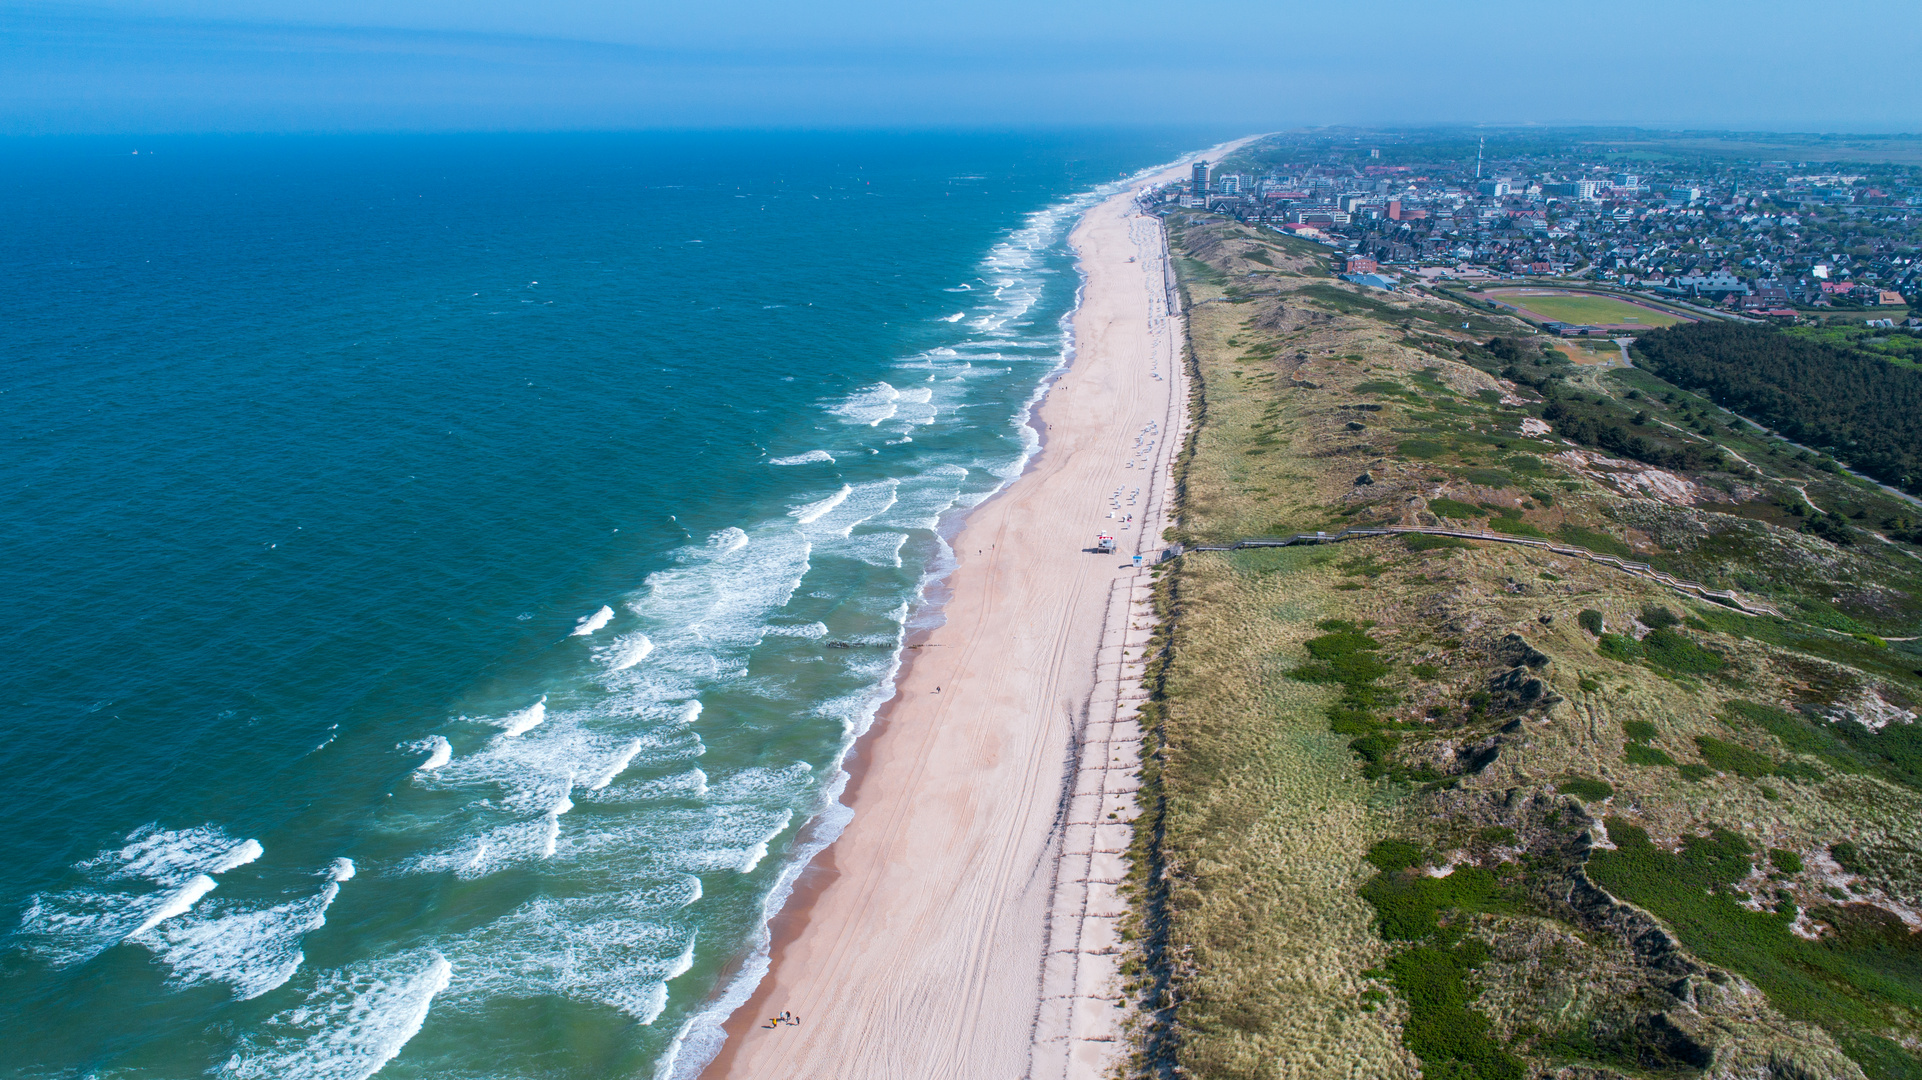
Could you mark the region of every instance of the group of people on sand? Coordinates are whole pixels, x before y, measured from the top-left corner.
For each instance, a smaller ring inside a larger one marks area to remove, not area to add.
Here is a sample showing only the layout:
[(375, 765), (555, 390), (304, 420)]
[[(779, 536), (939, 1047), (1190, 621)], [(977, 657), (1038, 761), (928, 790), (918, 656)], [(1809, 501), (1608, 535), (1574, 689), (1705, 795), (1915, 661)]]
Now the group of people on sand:
[(798, 1026), (801, 1022), (801, 1017), (788, 1011), (784, 1011), (775, 1017), (769, 1019), (767, 1023), (761, 1026), (771, 1029), (786, 1024)]

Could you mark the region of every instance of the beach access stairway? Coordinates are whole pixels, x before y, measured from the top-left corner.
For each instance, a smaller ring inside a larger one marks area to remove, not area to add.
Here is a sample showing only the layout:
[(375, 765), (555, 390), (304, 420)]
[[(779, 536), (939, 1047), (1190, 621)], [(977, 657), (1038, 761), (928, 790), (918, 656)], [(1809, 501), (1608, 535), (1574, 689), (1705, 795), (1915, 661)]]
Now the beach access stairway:
[(1725, 606), (1745, 614), (1784, 617), (1774, 606), (1742, 597), (1731, 590), (1715, 590), (1699, 583), (1681, 579), (1646, 564), (1542, 539), (1438, 527), (1410, 526), (1350, 527), (1334, 534), (1320, 531), (1272, 538), (1247, 538), (1224, 544), (1175, 545), (1162, 552), (1160, 561), (1167, 561), (1189, 551), (1228, 551), (1240, 549), (1334, 543), (1353, 539), (1411, 534), (1436, 536), (1521, 545), (1545, 550), (1557, 555), (1595, 562)]

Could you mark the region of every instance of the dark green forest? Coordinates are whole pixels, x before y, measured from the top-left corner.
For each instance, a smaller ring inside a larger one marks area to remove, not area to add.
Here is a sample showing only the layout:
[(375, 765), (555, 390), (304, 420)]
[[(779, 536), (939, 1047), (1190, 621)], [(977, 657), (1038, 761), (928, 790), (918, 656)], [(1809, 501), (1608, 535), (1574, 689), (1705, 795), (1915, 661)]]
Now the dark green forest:
[(1922, 370), (1892, 363), (1864, 352), (1785, 334), (1771, 327), (1723, 322), (1700, 322), (1643, 333), (1636, 343), (1642, 366), (1671, 383), (1703, 393), (1725, 407), (1774, 428), (1792, 440), (1824, 449), (1864, 473), (1912, 492), (1922, 492)]

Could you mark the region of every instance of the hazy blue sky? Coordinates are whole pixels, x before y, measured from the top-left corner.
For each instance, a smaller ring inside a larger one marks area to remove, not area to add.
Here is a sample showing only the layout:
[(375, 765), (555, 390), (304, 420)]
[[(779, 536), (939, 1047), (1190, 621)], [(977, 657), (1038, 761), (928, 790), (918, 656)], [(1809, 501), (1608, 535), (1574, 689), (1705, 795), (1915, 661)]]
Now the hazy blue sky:
[(1670, 0), (1319, 3), (1205, 0), (955, 0), (938, 4), (873, 0), (519, 0), (109, 0), (88, 4), (0, 1), (0, 133), (83, 132), (627, 128), (741, 126), (990, 126), (1143, 123), (1276, 128), (1301, 124), (1440, 121), (1628, 123), (1789, 130), (1922, 131), (1922, 15), (1914, 1), (1864, 0), (1847, 4)]

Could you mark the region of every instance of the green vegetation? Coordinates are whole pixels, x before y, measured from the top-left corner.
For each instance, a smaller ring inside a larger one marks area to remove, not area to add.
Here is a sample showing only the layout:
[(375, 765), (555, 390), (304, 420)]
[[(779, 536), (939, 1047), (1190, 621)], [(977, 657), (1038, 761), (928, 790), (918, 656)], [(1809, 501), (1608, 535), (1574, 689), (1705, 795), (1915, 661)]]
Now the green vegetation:
[(1604, 632), (1599, 636), (1597, 650), (1599, 654), (1610, 659), (1626, 663), (1634, 661), (1642, 655), (1640, 644), (1633, 638), (1627, 635)]
[(1626, 558), (1633, 558), (1636, 552), (1621, 540), (1607, 533), (1571, 524), (1565, 523), (1556, 530), (1559, 538), (1570, 545), (1580, 547), (1602, 554), (1608, 554)]
[(1787, 335), (1837, 347), (1853, 349), (1912, 364), (1922, 360), (1922, 337), (1912, 331), (1869, 328), (1858, 325), (1830, 325), (1824, 326), (1800, 326), (1784, 330)]
[[(1142, 767), (1123, 978), (1137, 1009), (1128, 1079), (1179, 1074), (1207, 1080), (1309, 1080), (1338, 1071), (1387, 1076), (1417, 1057), (1430, 1078), (1606, 1073), (1645, 1080), (1693, 1075), (1726, 1049), (1728, 1068), (1842, 1075), (1848, 1067), (1792, 1021), (1845, 998), (1877, 1011), (1874, 1025), (1830, 1017), (1838, 1042), (1878, 1080), (1911, 1070), (1922, 1017), (1891, 997), (1864, 997), (1864, 970), (1899, 983), (1913, 948), (1871, 904), (1913, 893), (1922, 817), (1920, 725), (1880, 720), (1922, 700), (1922, 645), (1905, 641), (1922, 612), (1922, 570), (1872, 531), (1902, 542), (1922, 517), (1808, 456), (1737, 427), (1729, 413), (1644, 371), (1585, 368), (1498, 316), (1470, 343), (1444, 301), (1353, 291), (1295, 274), (1326, 253), (1283, 246), (1223, 216), (1172, 215), (1179, 252), (1217, 271), (1220, 285), (1185, 266), (1196, 422), (1177, 474), (1181, 539), (1199, 542), (1432, 514), (1525, 535), (1529, 526), (1575, 545), (1771, 600), (1789, 616), (1759, 618), (1680, 598), (1652, 582), (1531, 547), (1414, 535), (1327, 547), (1193, 554), (1158, 571)], [(1690, 976), (1692, 1018), (1675, 1016), (1673, 956), (1649, 956), (1643, 916), (1566, 904), (1588, 814), (1607, 800), (1623, 821), (1588, 869), (1599, 884), (1671, 925), (1688, 965), (1740, 967), (1770, 998), (1717, 991), (1719, 972)], [(1560, 404), (1557, 424), (1618, 428), (1704, 495), (1691, 502), (1652, 497), (1620, 469), (1578, 467), (1521, 423)], [(1728, 823), (1673, 854), (1646, 838), (1700, 832), (1704, 820)], [(1859, 879), (1824, 881), (1825, 849)], [(1784, 985), (1817, 1004), (1782, 1006)]]
[(1540, 415), (1563, 437), (1582, 445), (1598, 447), (1610, 453), (1670, 469), (1696, 471), (1721, 468), (1727, 463), (1720, 450), (1663, 430), (1654, 430), (1636, 423), (1633, 414), (1612, 399), (1595, 400), (1565, 393), (1558, 384), (1546, 383), (1541, 387), (1548, 400)]
[(1615, 849), (1593, 852), (1588, 867), (1589, 876), (1609, 891), (1652, 912), (1673, 929), (1686, 948), (1707, 962), (1737, 971), (1757, 985), (1786, 1016), (1827, 1027), (1873, 1079), (1911, 1076), (1919, 1063), (1902, 1053), (1890, 1059), (1880, 1048), (1862, 1041), (1886, 1030), (1891, 1011), (1911, 1025), (1922, 1019), (1922, 950), (1897, 920), (1856, 909), (1825, 909), (1819, 914), (1836, 928), (1835, 938), (1809, 942), (1789, 931), (1798, 911), (1792, 901), (1779, 901), (1772, 910), (1757, 912), (1740, 905), (1737, 885), (1752, 871), (1754, 850), (1740, 835), (1722, 829), (1684, 839), (1683, 851), (1675, 855), (1654, 846), (1645, 830), (1618, 816), (1605, 822)]
[(1600, 801), (1614, 794), (1614, 788), (1605, 782), (1591, 778), (1575, 778), (1563, 782), (1558, 789), (1565, 794), (1571, 794), (1588, 801)]
[(1470, 938), (1450, 948), (1432, 945), (1416, 946), (1388, 959), (1386, 966), (1390, 981), (1408, 1002), (1409, 1016), (1403, 1038), (1407, 1046), (1423, 1061), (1425, 1076), (1458, 1078), (1462, 1080), (1521, 1080), (1527, 1074), (1524, 1064), (1491, 1036), (1488, 1019), (1471, 1008), (1475, 995), (1468, 976), (1490, 957), (1486, 944)]
[(1183, 256), (1176, 260), (1178, 270), (1183, 278), (1190, 278), (1210, 285), (1219, 286), (1225, 285), (1227, 280), (1225, 275), (1207, 263), (1200, 260)]
[(1868, 864), (1863, 860), (1857, 847), (1851, 842), (1843, 841), (1830, 846), (1829, 851), (1832, 858), (1845, 872), (1858, 876), (1867, 875), (1870, 871)]
[(1676, 763), (1668, 754), (1656, 748), (1640, 743), (1629, 743), (1625, 748), (1624, 758), (1629, 764), (1641, 766), (1652, 766), (1673, 767)]
[(1405, 534), (1400, 538), (1409, 551), (1417, 553), (1441, 549), (1469, 548), (1474, 546), (1467, 541), (1456, 537), (1438, 536), (1419, 534)]
[(1491, 290), (1489, 294), (1547, 320), (1590, 325), (1628, 325), (1653, 328), (1672, 325), (1684, 321), (1679, 317), (1602, 294), (1528, 295), (1522, 290)]
[(1823, 724), (1773, 707), (1742, 700), (1732, 700), (1726, 703), (1728, 723), (1752, 725), (1774, 736), (1788, 750), (1815, 756), (1831, 767), (1846, 773), (1872, 773), (1911, 787), (1922, 787), (1922, 732), (1917, 732), (1915, 724), (1890, 724), (1876, 730), (1849, 719)]
[(1489, 526), (1492, 530), (1503, 534), (1539, 538), (1547, 538), (1545, 533), (1531, 523), (1515, 518), (1504, 516), (1499, 516), (1489, 520)]
[(1423, 860), (1422, 850), (1414, 844), (1398, 840), (1384, 840), (1373, 845), (1365, 856), (1365, 860), (1382, 872), (1394, 872), (1419, 866)]
[(1484, 1080), (1520, 1080), (1526, 1074), (1524, 1064), (1491, 1036), (1488, 1018), (1473, 1009), (1472, 973), (1489, 959), (1488, 945), (1477, 939), (1463, 937), (1460, 920), (1475, 913), (1508, 909), (1497, 874), (1478, 867), (1459, 867), (1440, 879), (1422, 873), (1404, 858), (1405, 843), (1386, 853), (1387, 844), (1376, 844), (1368, 859), (1383, 870), (1360, 890), (1375, 911), (1383, 939), (1414, 943), (1391, 956), (1384, 965), (1387, 979), (1400, 993), (1410, 1009), (1402, 1040), (1423, 1062), (1425, 1075)]
[(1399, 738), (1374, 712), (1377, 708), (1395, 703), (1396, 695), (1374, 684), (1392, 669), (1377, 656), (1380, 645), (1361, 628), (1344, 620), (1324, 620), (1316, 625), (1327, 632), (1303, 643), (1312, 662), (1291, 670), (1288, 677), (1302, 682), (1341, 685), (1341, 697), (1326, 710), (1331, 732), (1355, 737), (1348, 746), (1366, 762), (1362, 773), (1370, 779), (1392, 773), (1404, 779), (1434, 779), (1428, 771), (1399, 769), (1390, 758)]
[(1761, 421), (1799, 442), (1838, 449), (1855, 467), (1884, 482), (1922, 493), (1922, 371), (1845, 348), (1759, 326), (1722, 322), (1706, 322), (1667, 329), (1639, 337), (1637, 347), (1654, 373), (1686, 388), (1700, 390), (1735, 411)]
[(1666, 628), (1656, 628), (1645, 635), (1640, 643), (1641, 650), (1651, 664), (1679, 674), (1703, 675), (1715, 673), (1723, 668), (1726, 662), (1721, 656), (1702, 647), (1681, 634)]
[(1681, 624), (1681, 618), (1673, 611), (1663, 606), (1650, 604), (1643, 607), (1639, 617), (1640, 621), (1646, 626), (1652, 629), (1661, 629), (1675, 626)]
[(1774, 775), (1776, 764), (1773, 759), (1735, 744), (1705, 736), (1698, 736), (1695, 740), (1705, 762), (1717, 771), (1734, 773), (1747, 778), (1760, 778)]
[(1428, 500), (1428, 509), (1439, 517), (1465, 520), (1486, 517), (1487, 512), (1474, 505), (1443, 497)]
[(1399, 383), (1385, 380), (1370, 380), (1358, 384), (1353, 388), (1355, 393), (1376, 395), (1400, 393), (1407, 389)]

